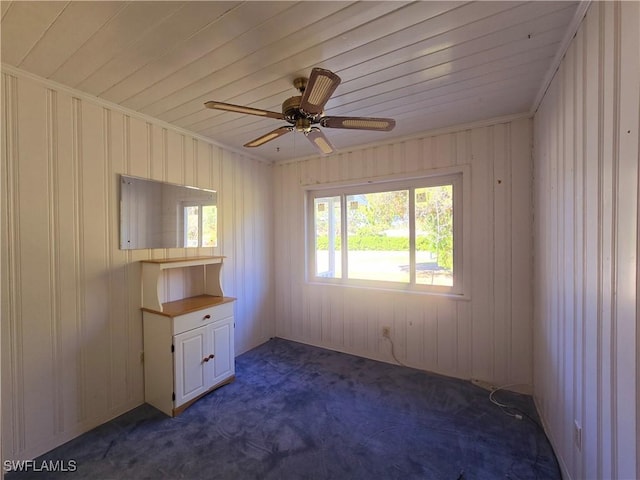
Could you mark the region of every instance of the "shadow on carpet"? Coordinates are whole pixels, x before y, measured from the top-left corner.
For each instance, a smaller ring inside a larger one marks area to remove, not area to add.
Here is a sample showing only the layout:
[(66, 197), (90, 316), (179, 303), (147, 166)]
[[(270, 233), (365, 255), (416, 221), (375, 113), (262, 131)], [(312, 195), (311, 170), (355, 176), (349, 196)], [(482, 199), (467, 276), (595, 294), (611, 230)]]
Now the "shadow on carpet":
[(444, 480), (499, 479), (561, 479), (556, 461), (546, 436), (539, 425), (531, 397), (500, 391), (496, 399), (526, 413), (522, 421), (508, 415), (488, 400), (488, 392), (467, 382), (279, 339), (274, 339), (236, 358), (236, 381), (211, 393), (173, 419), (145, 404), (71, 441), (36, 459), (36, 466), (48, 461), (75, 461), (76, 472), (14, 472), (5, 476), (7, 480), (30, 478), (143, 479), (425, 479)]

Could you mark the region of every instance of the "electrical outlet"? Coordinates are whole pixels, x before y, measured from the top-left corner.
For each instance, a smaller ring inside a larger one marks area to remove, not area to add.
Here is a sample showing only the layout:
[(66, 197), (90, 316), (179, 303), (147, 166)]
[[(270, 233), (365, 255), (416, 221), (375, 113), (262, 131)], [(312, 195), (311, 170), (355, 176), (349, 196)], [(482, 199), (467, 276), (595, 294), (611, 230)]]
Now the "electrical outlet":
[(582, 445), (582, 430), (580, 425), (578, 421), (574, 419), (574, 443), (579, 453), (580, 451), (581, 453)]
[(388, 326), (383, 326), (382, 329), (382, 336), (386, 338), (390, 338), (391, 332), (390, 327)]

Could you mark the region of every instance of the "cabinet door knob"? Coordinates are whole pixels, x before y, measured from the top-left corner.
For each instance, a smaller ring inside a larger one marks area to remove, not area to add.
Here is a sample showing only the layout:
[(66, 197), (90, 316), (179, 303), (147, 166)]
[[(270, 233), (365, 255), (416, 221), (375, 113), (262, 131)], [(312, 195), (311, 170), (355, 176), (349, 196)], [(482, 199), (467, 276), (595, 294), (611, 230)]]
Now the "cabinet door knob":
[(208, 314), (204, 316), (203, 319), (206, 320), (211, 318), (212, 317)]
[(204, 357), (203, 362), (207, 362), (211, 359), (209, 357)]
[(210, 354), (208, 358), (211, 359), (215, 358), (214, 357), (214, 354)]

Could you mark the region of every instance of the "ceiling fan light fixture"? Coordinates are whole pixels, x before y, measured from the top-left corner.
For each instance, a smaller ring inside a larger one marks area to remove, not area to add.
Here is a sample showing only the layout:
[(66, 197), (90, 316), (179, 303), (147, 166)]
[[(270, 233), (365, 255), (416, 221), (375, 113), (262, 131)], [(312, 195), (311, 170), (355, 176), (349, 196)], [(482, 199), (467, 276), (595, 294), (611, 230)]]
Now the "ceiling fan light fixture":
[(295, 127), (296, 131), (301, 132), (309, 132), (311, 129), (311, 122), (309, 119), (303, 118), (299, 118), (296, 120)]

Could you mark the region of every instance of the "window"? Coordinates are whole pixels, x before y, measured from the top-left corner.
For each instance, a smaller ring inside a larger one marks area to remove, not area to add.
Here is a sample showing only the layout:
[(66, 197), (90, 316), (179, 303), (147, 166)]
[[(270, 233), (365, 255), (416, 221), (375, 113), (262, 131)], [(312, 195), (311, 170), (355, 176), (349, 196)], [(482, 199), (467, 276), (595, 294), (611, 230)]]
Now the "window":
[(195, 203), (183, 202), (183, 237), (184, 247), (213, 247), (217, 246), (217, 206)]
[(462, 172), (403, 180), (398, 180), (308, 191), (308, 269), (310, 280), (319, 282), (459, 294), (462, 292)]

